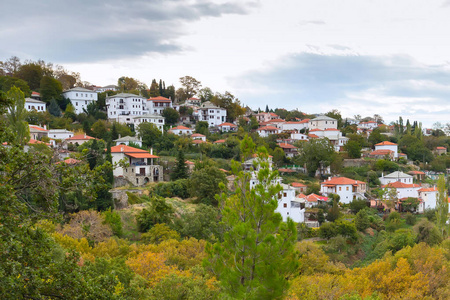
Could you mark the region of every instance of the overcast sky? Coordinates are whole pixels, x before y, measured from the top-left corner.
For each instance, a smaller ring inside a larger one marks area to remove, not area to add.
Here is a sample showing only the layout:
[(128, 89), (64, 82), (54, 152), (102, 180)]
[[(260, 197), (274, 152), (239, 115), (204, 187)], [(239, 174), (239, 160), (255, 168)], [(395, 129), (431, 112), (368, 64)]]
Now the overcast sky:
[(107, 0), (103, 1), (89, 0), (80, 1), (56, 0), (18, 0), (0, 2), (0, 61), (15, 55), (23, 59), (41, 59), (62, 65), (72, 71), (80, 72), (82, 79), (96, 85), (115, 84), (120, 76), (131, 76), (149, 85), (154, 77), (179, 87), (178, 78), (187, 75), (193, 76), (214, 91), (222, 92), (229, 91), (250, 107), (264, 109), (266, 104), (271, 108), (297, 109), (309, 113), (324, 113), (337, 108), (344, 117), (363, 116), (382, 115), (387, 123), (402, 117), (420, 121), (429, 126), (438, 121), (442, 123), (450, 122), (450, 1), (440, 0), (252, 0), (218, 1), (196, 0)]

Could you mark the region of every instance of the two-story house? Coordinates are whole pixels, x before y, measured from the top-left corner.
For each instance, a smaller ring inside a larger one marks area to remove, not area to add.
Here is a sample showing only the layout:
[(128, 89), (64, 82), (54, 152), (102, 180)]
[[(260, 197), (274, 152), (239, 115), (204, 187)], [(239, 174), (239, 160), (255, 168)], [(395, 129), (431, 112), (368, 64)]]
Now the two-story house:
[(83, 109), (86, 109), (88, 105), (97, 101), (98, 99), (98, 94), (94, 91), (84, 88), (78, 87), (77, 87), (67, 90), (62, 93), (63, 97), (70, 100), (75, 109), (75, 114), (79, 114), (83, 112)]
[(145, 106), (146, 102), (146, 98), (141, 96), (129, 93), (120, 93), (115, 95), (107, 96), (105, 101), (107, 109), (108, 119), (110, 120), (114, 120), (120, 123), (127, 124), (134, 124), (133, 117), (144, 115)]
[(226, 109), (219, 107), (216, 106), (209, 101), (205, 101), (207, 102), (202, 103), (200, 107), (198, 109), (196, 113), (199, 121), (204, 121), (208, 122), (209, 126), (210, 127), (214, 127), (219, 125), (225, 122), (226, 120), (227, 114)]
[(153, 114), (162, 115), (162, 112), (167, 108), (173, 108), (172, 105), (172, 101), (171, 99), (160, 96), (156, 97), (152, 97), (147, 100), (146, 111), (147, 109), (149, 113)]
[(347, 204), (356, 199), (366, 199), (364, 193), (368, 190), (365, 182), (360, 181), (344, 177), (333, 177), (321, 183), (321, 191), (322, 195), (327, 196), (330, 194), (336, 194), (340, 196), (340, 201)]

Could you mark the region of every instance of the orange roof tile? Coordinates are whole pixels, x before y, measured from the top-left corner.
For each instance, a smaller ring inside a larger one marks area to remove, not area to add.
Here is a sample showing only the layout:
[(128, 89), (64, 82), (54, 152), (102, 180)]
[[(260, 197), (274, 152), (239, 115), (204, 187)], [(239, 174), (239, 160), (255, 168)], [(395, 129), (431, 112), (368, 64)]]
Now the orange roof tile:
[(296, 172), (295, 171), (291, 169), (283, 168), (278, 169), (279, 172), (292, 173)]
[(446, 150), (446, 147), (436, 147), (436, 150)]
[(308, 137), (313, 138), (318, 138), (320, 137), (314, 134), (308, 134)]
[(198, 133), (195, 133), (190, 136), (192, 137), (204, 137), (206, 136)]
[(43, 128), (38, 126), (30, 125), (29, 128), (32, 128), (36, 130), (43, 131), (49, 131)]
[(430, 188), (422, 188), (417, 191), (421, 192), (432, 192), (437, 191), (437, 187), (432, 187)]
[(403, 183), (399, 181), (395, 181), (397, 182), (392, 182), (387, 184), (381, 187), (384, 188), (411, 188), (420, 187), (420, 185), (416, 184), (409, 184)]
[(200, 139), (196, 139), (192, 141), (194, 143), (192, 144), (197, 144), (206, 143), (206, 142)]
[(292, 181), (291, 186), (296, 187), (307, 187), (305, 184), (297, 182), (293, 182)]
[(227, 122), (225, 122), (223, 123), (217, 126), (224, 126), (237, 127), (237, 125)]
[(172, 130), (193, 130), (190, 128), (188, 128), (184, 126), (179, 125), (179, 126), (174, 127), (169, 130), (169, 131)]
[(365, 184), (365, 182), (352, 179), (344, 177), (334, 177), (321, 183), (321, 185), (326, 185), (330, 186), (339, 185), (350, 185)]
[(96, 138), (83, 134), (78, 134), (80, 135), (75, 135), (71, 137), (66, 139), (66, 141), (69, 140), (89, 140), (94, 139)]
[(147, 152), (148, 153), (134, 153), (126, 152), (125, 155), (135, 158), (159, 158), (158, 156), (154, 155), (151, 154)]
[(167, 98), (160, 96), (156, 96), (158, 97), (152, 97), (146, 100), (149, 100), (147, 101), (163, 102), (171, 102), (171, 100)]
[(111, 147), (111, 153), (150, 153), (147, 151), (142, 149), (136, 148), (126, 145), (119, 145)]
[(268, 122), (270, 123), (283, 122), (287, 122), (285, 120), (278, 118), (277, 119), (273, 119)]
[(383, 141), (383, 142), (377, 144), (374, 146), (378, 146), (391, 145), (396, 145), (397, 147), (397, 144), (387, 141)]
[(384, 149), (378, 149), (380, 150), (376, 150), (370, 153), (369, 155), (373, 156), (378, 155), (389, 155), (394, 152), (392, 150)]
[(298, 148), (292, 145), (287, 143), (278, 143), (278, 146), (284, 149), (296, 149)]
[(257, 131), (263, 131), (261, 130), (270, 131), (279, 131), (280, 129), (276, 127), (270, 126), (267, 126), (259, 128), (258, 127)]
[(63, 161), (58, 162), (55, 164), (62, 164), (60, 163), (71, 164), (76, 164), (82, 162), (79, 160), (71, 158), (68, 158)]
[(227, 141), (223, 139), (221, 139), (214, 142), (216, 144), (224, 143)]
[(409, 172), (408, 173), (408, 174), (417, 175), (425, 175), (425, 173), (420, 171), (411, 171)]

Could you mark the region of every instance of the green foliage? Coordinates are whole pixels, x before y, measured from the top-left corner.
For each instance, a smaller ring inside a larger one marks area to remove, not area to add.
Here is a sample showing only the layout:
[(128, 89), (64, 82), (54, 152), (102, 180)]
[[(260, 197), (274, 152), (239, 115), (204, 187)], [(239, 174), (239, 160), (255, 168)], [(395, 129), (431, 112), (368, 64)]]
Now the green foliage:
[(333, 222), (326, 222), (321, 225), (319, 229), (319, 235), (320, 237), (328, 240), (333, 237), (337, 236), (338, 232), (336, 224)]
[[(148, 200), (147, 206), (136, 216), (136, 220), (140, 231), (142, 232), (146, 232), (150, 229), (156, 224), (164, 223), (169, 224), (172, 222), (172, 217), (174, 210), (170, 204), (164, 200), (166, 199), (156, 196), (146, 200)], [(147, 198), (149, 197), (143, 196), (141, 198)]]
[(214, 242), (221, 239), (222, 234), (219, 225), (220, 217), (218, 209), (209, 205), (199, 204), (194, 211), (185, 213), (181, 217), (175, 221), (175, 227), (180, 234), (184, 237), (193, 237), (200, 240), (201, 239), (206, 240), (210, 242)]
[(331, 222), (333, 222), (337, 220), (341, 215), (341, 214), (338, 203), (339, 203), (339, 195), (334, 194), (330, 194), (329, 196), (331, 203), (332, 206), (327, 215), (327, 220)]
[(53, 78), (49, 76), (43, 76), (41, 80), (40, 81), (40, 92), (42, 101), (49, 103), (51, 99), (59, 99), (62, 92), (62, 86), (60, 82), (56, 79)]
[(425, 219), (422, 219), (419, 223), (414, 226), (414, 231), (417, 235), (417, 241), (418, 243), (423, 242), (427, 243), (428, 245), (433, 246), (441, 243), (443, 239), (442, 235), (437, 226), (433, 223)]
[(53, 97), (50, 101), (50, 105), (48, 106), (48, 110), (50, 114), (56, 117), (61, 117), (62, 115), (61, 110), (59, 106), (54, 98)]
[(180, 115), (177, 110), (173, 108), (168, 107), (163, 110), (162, 115), (165, 119), (165, 123), (169, 125), (173, 125), (177, 123), (180, 116)]
[(160, 242), (170, 239), (180, 240), (180, 234), (177, 232), (169, 228), (166, 224), (162, 223), (163, 224), (155, 224), (148, 232), (144, 233), (141, 235), (141, 239), (144, 243), (157, 244), (162, 243)]
[(379, 171), (389, 172), (393, 172), (398, 170), (399, 168), (397, 164), (396, 163), (389, 160), (381, 159), (380, 159), (376, 161), (375, 164), (374, 168)]
[(110, 207), (109, 209), (103, 212), (102, 215), (104, 219), (104, 223), (109, 225), (115, 236), (121, 237), (123, 234), (123, 226), (120, 214), (115, 211), (112, 211)]
[[(443, 236), (447, 225), (446, 223), (448, 220), (449, 205), (448, 200), (448, 190), (446, 187), (445, 179), (444, 175), (440, 175), (438, 180), (437, 187), (438, 191), (436, 197), (436, 224)], [(446, 234), (449, 235), (448, 228)]]
[(23, 92), (17, 87), (13, 86), (8, 92), (6, 96), (10, 103), (9, 107), (8, 120), (11, 128), (15, 133), (16, 142), (20, 145), (24, 145), (28, 142), (30, 138), (29, 133), (29, 128), (28, 124), (25, 120), (26, 113), (25, 104), (25, 100)]
[(350, 140), (345, 144), (344, 148), (350, 158), (360, 158), (361, 156), (361, 152), (362, 146), (358, 141), (354, 140)]
[(306, 164), (306, 166), (309, 176), (314, 177), (318, 169), (321, 175), (323, 175), (323, 169), (331, 164), (335, 155), (334, 148), (328, 139), (313, 139), (306, 143), (301, 143), (299, 149), (299, 164)]
[(175, 181), (169, 182), (161, 182), (156, 185), (154, 190), (157, 195), (162, 197), (165, 198), (178, 197), (184, 199), (189, 197), (188, 186), (188, 180), (186, 179), (180, 179)]
[(349, 240), (353, 242), (357, 242), (358, 236), (357, 230), (355, 224), (349, 221), (345, 220), (338, 220), (340, 221), (336, 221), (337, 230), (338, 234), (339, 234), (345, 237)]
[(186, 162), (184, 156), (184, 154), (182, 150), (179, 150), (175, 167), (173, 171), (170, 175), (172, 181), (180, 179), (184, 179), (188, 178), (188, 172)]
[(24, 93), (25, 97), (29, 97), (31, 95), (31, 91), (29, 86), (27, 82), (23, 80), (14, 77), (6, 76), (0, 76), (0, 91), (2, 91), (5, 93), (7, 92), (14, 86), (18, 88)]
[(354, 199), (350, 202), (349, 206), (353, 214), (357, 214), (360, 211), (368, 207), (368, 203), (366, 200), (362, 199)]
[(362, 231), (363, 232), (368, 228), (370, 227), (370, 223), (371, 223), (369, 218), (368, 209), (366, 208), (364, 208), (357, 213), (354, 222), (355, 220), (355, 225), (358, 231)]
[(225, 184), (227, 182), (226, 177), (224, 172), (217, 168), (213, 166), (207, 166), (202, 169), (194, 171), (188, 181), (188, 186), (189, 194), (193, 197), (197, 197), (197, 200), (202, 203), (214, 205), (217, 205), (217, 200), (214, 196), (220, 192), (220, 187), (219, 187), (221, 183)]
[(409, 212), (405, 215), (405, 220), (406, 224), (410, 225), (411, 226), (415, 225), (416, 221), (417, 220), (415, 215), (414, 215)]
[(431, 162), (433, 160), (433, 156), (430, 150), (426, 148), (424, 142), (415, 136), (406, 134), (399, 140), (399, 150), (408, 155), (408, 159), (415, 161), (427, 162)]
[[(287, 223), (282, 222), (281, 215), (274, 212), (277, 206), (277, 195), (280, 191), (280, 186), (271, 184), (278, 174), (270, 170), (265, 149), (259, 149), (260, 155), (257, 161), (260, 168), (256, 175), (259, 182), (250, 189), (250, 173), (245, 173), (238, 162), (233, 163), (233, 172), (237, 177), (234, 186), (235, 192), (229, 196), (225, 193), (220, 196), (220, 204), (224, 229), (224, 242), (208, 245), (206, 251), (209, 257), (208, 265), (212, 268), (221, 284), (224, 293), (228, 298), (249, 299), (280, 299), (287, 292), (288, 282), (287, 278), (296, 268), (296, 260), (293, 247), (296, 239), (296, 230), (295, 225), (289, 218)], [(241, 146), (245, 151), (251, 140), (245, 142), (247, 146)]]
[(143, 145), (147, 147), (152, 147), (154, 144), (162, 135), (161, 131), (154, 124), (147, 122), (145, 122), (138, 125), (139, 138), (141, 136)]
[(430, 221), (435, 222), (436, 220), (436, 214), (437, 210), (435, 209), (425, 209), (424, 213), (423, 215)]

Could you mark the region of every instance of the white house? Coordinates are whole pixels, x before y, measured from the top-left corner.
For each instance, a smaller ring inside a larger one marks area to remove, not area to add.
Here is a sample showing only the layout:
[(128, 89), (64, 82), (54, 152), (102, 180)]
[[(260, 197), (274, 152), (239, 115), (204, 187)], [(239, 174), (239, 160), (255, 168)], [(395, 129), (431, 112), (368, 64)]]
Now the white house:
[(292, 145), (287, 143), (278, 143), (277, 145), (281, 148), (282, 148), (285, 154), (285, 156), (291, 158), (298, 154), (298, 148)]
[(196, 133), (195, 133), (191, 135), (191, 138), (194, 140), (200, 140), (204, 142), (206, 142), (206, 136), (202, 134)]
[(311, 128), (310, 133), (315, 135), (320, 138), (328, 138), (330, 142), (334, 147), (336, 152), (337, 152), (341, 151), (342, 147), (348, 142), (348, 138), (343, 136), (341, 131), (337, 129), (333, 128), (328, 128), (326, 129), (312, 129)]
[(27, 111), (31, 111), (44, 112), (46, 109), (46, 103), (42, 101), (36, 99), (30, 98), (25, 98), (25, 108)]
[(281, 132), (281, 129), (278, 128), (273, 126), (265, 126), (257, 129), (258, 134), (262, 137), (267, 137), (271, 134), (277, 134)]
[(429, 188), (422, 188), (418, 190), (418, 198), (421, 199), (421, 203), (418, 209), (420, 213), (424, 212), (425, 209), (432, 209), (436, 208), (437, 191), (437, 187), (433, 187)]
[(321, 191), (322, 195), (327, 196), (330, 194), (336, 194), (340, 196), (340, 201), (347, 204), (356, 199), (366, 199), (364, 194), (367, 188), (365, 182), (360, 181), (344, 177), (334, 177), (328, 179), (321, 183)]
[(226, 109), (218, 107), (213, 104), (209, 101), (208, 101), (201, 104), (196, 113), (197, 116), (199, 121), (204, 121), (208, 122), (209, 126), (210, 127), (214, 127), (219, 125), (225, 122), (226, 120), (227, 112), (226, 114)]
[(287, 221), (288, 218), (291, 218), (294, 222), (299, 223), (304, 223), (305, 219), (304, 220), (305, 206), (302, 207), (301, 202), (297, 197), (296, 199), (296, 193), (294, 188), (290, 186), (285, 184), (281, 184), (282, 190), (278, 195), (278, 205), (275, 211), (280, 213), (283, 219), (283, 221)]
[(96, 102), (98, 99), (98, 94), (94, 91), (87, 89), (79, 87), (76, 87), (71, 89), (67, 90), (62, 93), (63, 97), (70, 100), (75, 109), (75, 113), (78, 114), (82, 113), (84, 108), (85, 110), (89, 104), (92, 103)]
[(308, 135), (300, 133), (291, 133), (290, 135), (290, 139), (293, 140), (297, 141), (300, 140), (304, 141), (308, 141), (309, 139)]
[(236, 132), (238, 127), (237, 125), (231, 123), (225, 122), (223, 123), (218, 125), (219, 130), (222, 132)]
[(132, 118), (136, 116), (144, 115), (144, 111), (146, 106), (146, 98), (141, 96), (129, 93), (121, 93), (111, 96), (107, 96), (105, 102), (106, 103), (108, 119), (110, 120), (114, 120), (120, 123), (127, 124), (134, 124)]
[(80, 135), (75, 135), (69, 138), (65, 139), (65, 143), (68, 144), (76, 144), (80, 145), (91, 140), (96, 139), (93, 137), (89, 136), (85, 134), (78, 134)]
[(65, 140), (74, 136), (74, 133), (65, 129), (51, 129), (49, 130), (48, 131), (48, 137), (52, 139), (56, 139)]
[(307, 187), (308, 186), (302, 183), (297, 182), (293, 182), (292, 181), (291, 186), (295, 189), (296, 193), (306, 193)]
[(164, 116), (147, 113), (149, 114), (145, 114), (138, 116), (132, 118), (132, 124), (133, 124), (136, 131), (137, 131), (138, 124), (139, 125), (146, 122), (154, 124), (161, 132), (164, 132), (165, 118), (163, 117)]
[(173, 108), (172, 105), (172, 101), (171, 99), (160, 96), (157, 97), (152, 97), (147, 100), (146, 109), (147, 110), (152, 114), (156, 114), (161, 115), (165, 108)]
[[(395, 182), (391, 182), (385, 185), (380, 186), (389, 192), (392, 188), (396, 190), (396, 197), (397, 199), (401, 199), (410, 197), (417, 198), (418, 196), (418, 190), (420, 189), (420, 185), (416, 184), (408, 184), (397, 181)], [(389, 197), (388, 193), (386, 193), (383, 197), (383, 198), (388, 199)]]
[(193, 130), (192, 128), (188, 128), (184, 126), (177, 126), (170, 129), (169, 128), (169, 133), (172, 133), (176, 135), (191, 135), (193, 134)]
[(389, 150), (394, 152), (393, 155), (395, 159), (398, 158), (398, 145), (394, 143), (388, 141), (384, 141), (375, 145), (375, 151), (380, 150)]
[(414, 177), (412, 176), (399, 171), (396, 171), (387, 175), (383, 175), (379, 178), (382, 185), (385, 185), (389, 183), (396, 182), (400, 182), (408, 184), (412, 184), (413, 182)]
[(375, 121), (369, 121), (365, 122), (361, 122), (358, 124), (358, 128), (359, 127), (363, 129), (373, 129), (378, 127), (378, 123)]
[(332, 128), (337, 129), (338, 124), (337, 120), (327, 116), (323, 115), (322, 115), (310, 120), (309, 121), (309, 125), (308, 125), (310, 130), (315, 129), (326, 130), (324, 129)]
[(99, 93), (109, 91), (118, 91), (118, 86), (114, 85), (106, 85), (108, 86), (100, 87), (96, 87), (94, 88), (95, 92)]
[(301, 121), (287, 121), (283, 123), (282, 122), (281, 129), (284, 131), (295, 131), (299, 132), (303, 129), (308, 129), (310, 119), (305, 119)]
[(44, 137), (48, 137), (48, 131), (46, 125), (44, 125), (44, 127), (29, 124), (29, 126), (30, 138), (36, 140), (41, 140), (43, 136)]
[(200, 106), (201, 104), (201, 99), (199, 99), (197, 98), (193, 97), (188, 99), (184, 102), (186, 103), (184, 104), (196, 106)]
[[(119, 145), (111, 147), (112, 163), (117, 166), (113, 171), (114, 177), (124, 177), (132, 184), (136, 186), (141, 186), (149, 182), (158, 182), (163, 180), (163, 167), (156, 164), (156, 161), (159, 157), (147, 151), (125, 145)], [(117, 163), (122, 162), (126, 162), (129, 166), (123, 167)]]

